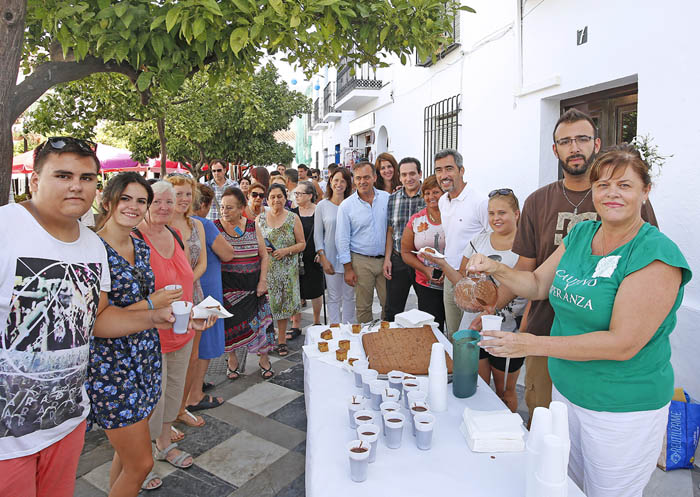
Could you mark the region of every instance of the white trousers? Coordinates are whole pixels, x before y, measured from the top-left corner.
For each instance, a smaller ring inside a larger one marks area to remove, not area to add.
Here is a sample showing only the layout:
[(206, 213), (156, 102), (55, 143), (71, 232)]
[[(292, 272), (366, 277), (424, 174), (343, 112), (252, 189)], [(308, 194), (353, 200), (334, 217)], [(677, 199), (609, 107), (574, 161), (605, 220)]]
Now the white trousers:
[[(344, 280), (344, 273), (337, 273), (330, 275), (324, 273), (328, 293), (327, 296), (327, 302), (329, 318), (329, 323), (355, 323), (355, 296), (353, 287), (346, 284)], [(342, 307), (342, 318), (341, 315), (341, 305)]]
[(641, 497), (655, 467), (660, 453), (664, 434), (667, 426), (669, 404), (658, 410), (629, 412), (622, 413), (593, 411), (574, 405), (553, 387), (552, 399), (564, 402), (568, 408), (569, 429), (571, 442), (569, 465), (569, 475), (588, 497)]

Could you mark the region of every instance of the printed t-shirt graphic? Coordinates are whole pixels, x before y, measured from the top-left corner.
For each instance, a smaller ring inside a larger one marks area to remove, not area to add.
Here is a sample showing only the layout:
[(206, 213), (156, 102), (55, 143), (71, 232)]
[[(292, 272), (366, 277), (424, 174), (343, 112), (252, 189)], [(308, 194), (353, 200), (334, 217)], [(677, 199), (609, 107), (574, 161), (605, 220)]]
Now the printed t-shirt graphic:
[(97, 236), (84, 226), (80, 226), (80, 237), (75, 242), (67, 243), (51, 237), (22, 206), (13, 205), (0, 209), (0, 229), (11, 233), (20, 220), (24, 229), (15, 233), (9, 246), (0, 257), (0, 346), (0, 459), (7, 459), (35, 453), (67, 435), (87, 416), (89, 405), (84, 389), (89, 350), (89, 339), (96, 318), (100, 292), (109, 290), (109, 274), (104, 247)]

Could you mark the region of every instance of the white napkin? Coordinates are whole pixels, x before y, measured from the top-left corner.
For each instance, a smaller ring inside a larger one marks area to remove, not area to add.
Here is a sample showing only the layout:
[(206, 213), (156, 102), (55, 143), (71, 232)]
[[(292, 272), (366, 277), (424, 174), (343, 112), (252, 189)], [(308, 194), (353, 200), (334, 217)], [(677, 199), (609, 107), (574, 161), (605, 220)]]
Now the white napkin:
[(491, 440), (475, 439), (471, 437), (468, 429), (463, 422), (461, 423), (459, 428), (469, 447), (474, 452), (485, 452), (489, 453), (498, 452), (518, 452), (524, 450), (525, 445), (523, 440), (509, 439), (497, 439)]
[(232, 317), (233, 315), (226, 310), (223, 305), (211, 296), (207, 296), (203, 301), (193, 308), (194, 313), (192, 318), (199, 319), (204, 319), (213, 316), (224, 318)]
[(408, 311), (400, 313), (395, 316), (395, 322), (406, 327), (421, 327), (425, 324), (431, 324), (435, 320), (434, 316), (426, 312), (414, 308)]
[(522, 420), (518, 414), (512, 412), (507, 409), (492, 411), (479, 411), (467, 408), (463, 412), (463, 422), (469, 433), (471, 439), (478, 440), (523, 440), (524, 431), (522, 427)]

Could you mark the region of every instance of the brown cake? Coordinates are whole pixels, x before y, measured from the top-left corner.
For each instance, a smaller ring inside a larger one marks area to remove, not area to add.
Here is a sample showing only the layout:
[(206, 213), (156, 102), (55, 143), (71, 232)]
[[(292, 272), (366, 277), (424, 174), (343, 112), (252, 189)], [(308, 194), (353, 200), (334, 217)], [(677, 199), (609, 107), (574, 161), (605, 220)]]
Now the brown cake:
[(350, 349), (350, 340), (349, 340), (343, 339), (345, 340), (339, 340), (338, 345), (341, 349), (348, 350)]
[(355, 334), (360, 334), (362, 327), (362, 325), (360, 324), (352, 324), (352, 333)]
[(332, 323), (331, 325), (330, 323), (330, 328), (340, 328), (340, 324), (338, 323)]
[(381, 321), (380, 328), (383, 329), (389, 329), (390, 327), (390, 322), (386, 321)]
[(328, 344), (329, 343), (321, 341), (323, 342), (318, 342), (318, 347), (319, 351), (324, 352), (328, 352), (329, 348)]
[(333, 337), (333, 335), (330, 329), (327, 329), (320, 334), (320, 337), (324, 340), (331, 340)]
[(354, 362), (358, 360), (358, 358), (348, 358), (348, 363), (351, 367), (352, 366)]
[(345, 349), (340, 348), (336, 350), (336, 359), (339, 361), (345, 361), (347, 358), (347, 350)]
[[(376, 370), (381, 374), (386, 374), (393, 370), (401, 371), (413, 375), (427, 375), (432, 346), (437, 340), (430, 326), (426, 325), (421, 328), (406, 328), (382, 329), (376, 333), (370, 333), (362, 336), (362, 343), (369, 360), (369, 368)], [(448, 372), (452, 372), (452, 359), (446, 354)]]

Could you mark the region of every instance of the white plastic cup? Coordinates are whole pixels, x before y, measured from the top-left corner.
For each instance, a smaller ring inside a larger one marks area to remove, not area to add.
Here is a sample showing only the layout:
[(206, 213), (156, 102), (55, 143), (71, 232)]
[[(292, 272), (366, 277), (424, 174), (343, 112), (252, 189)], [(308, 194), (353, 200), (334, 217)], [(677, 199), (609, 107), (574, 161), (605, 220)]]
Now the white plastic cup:
[(567, 469), (564, 464), (562, 456), (564, 445), (560, 437), (552, 434), (548, 434), (543, 437), (542, 451), (539, 458), (539, 463), (535, 473), (538, 480), (547, 484), (554, 485), (559, 485), (566, 483)]
[(401, 394), (402, 390), (402, 382), (404, 378), (405, 374), (403, 372), (394, 370), (389, 372), (387, 376), (388, 376), (388, 380), (391, 388), (397, 389)]
[(375, 421), (377, 417), (373, 411), (366, 409), (361, 410), (357, 411), (353, 415), (356, 426), (364, 424), (376, 424)]
[(354, 362), (352, 366), (352, 370), (354, 375), (355, 385), (358, 389), (363, 387), (362, 380), (362, 372), (368, 369), (369, 362), (365, 360), (358, 359), (358, 360)]
[(367, 399), (360, 395), (355, 395), (350, 398), (348, 405), (348, 411), (350, 428), (355, 429), (357, 425), (354, 418), (354, 414), (359, 411), (365, 409)]
[(398, 389), (392, 388), (383, 389), (381, 394), (382, 398), (382, 402), (392, 401), (394, 402), (398, 402), (400, 398), (400, 393)]
[(536, 407), (534, 410), (529, 434), (526, 445), (526, 497), (540, 497), (537, 493), (537, 479), (535, 475), (542, 451), (544, 436), (552, 433), (552, 420), (551, 411), (544, 407)]
[(370, 453), (369, 457), (368, 462), (371, 463), (375, 462), (376, 458), (378, 437), (379, 433), (379, 427), (374, 424), (364, 424), (358, 426), (356, 430), (358, 439), (369, 444), (370, 446)]
[(190, 314), (193, 305), (192, 302), (182, 301), (178, 301), (171, 304), (175, 320), (173, 327), (173, 332), (176, 334), (186, 334), (188, 330), (188, 326)]
[(566, 468), (568, 466), (570, 451), (570, 439), (568, 417), (568, 408), (563, 402), (557, 401), (552, 401), (549, 408), (552, 416), (552, 434), (558, 436), (563, 443), (563, 457)]
[(371, 408), (376, 411), (380, 411), (380, 405), (382, 402), (382, 392), (388, 388), (388, 382), (384, 380), (374, 380), (369, 383), (370, 389), (370, 396)]
[(178, 290), (182, 289), (182, 286), (178, 284), (172, 284), (170, 285), (166, 285), (164, 288), (164, 289), (169, 291)]
[(429, 368), (436, 371), (443, 369), (447, 369), (446, 363), (445, 352), (444, 346), (441, 343), (437, 342), (432, 344)]
[(416, 436), (416, 430), (415, 425), (413, 421), (416, 415), (426, 413), (430, 413), (430, 409), (427, 403), (423, 401), (418, 401), (412, 402), (410, 404), (409, 412), (411, 416), (411, 420), (412, 430), (413, 435)]
[(432, 413), (421, 413), (415, 415), (413, 419), (414, 427), (416, 434), (416, 444), (419, 450), (430, 450), (432, 445), (432, 441), (434, 429), (435, 417)]
[[(483, 315), (481, 318), (483, 331), (500, 331), (502, 325), (503, 317), (495, 315)], [(489, 340), (495, 338), (490, 336), (482, 336), (481, 340)]]
[(382, 427), (384, 435), (386, 435), (386, 431), (384, 421), (384, 415), (388, 412), (400, 412), (401, 406), (399, 402), (389, 401), (381, 403), (380, 408), (382, 419)]
[(412, 391), (420, 390), (420, 381), (417, 379), (413, 379), (409, 378), (403, 380), (403, 389), (404, 407), (408, 409), (409, 405), (408, 398), (408, 393)]
[(408, 405), (417, 402), (427, 402), (427, 393), (421, 390), (413, 390), (408, 392), (406, 396), (408, 401)]
[[(353, 482), (364, 482), (367, 478), (368, 461), (370, 454), (370, 448), (366, 442), (359, 440), (353, 440), (346, 445), (346, 451), (348, 455), (350, 464), (350, 475)], [(367, 449), (363, 451), (362, 449)]]
[(388, 448), (397, 449), (401, 447), (402, 436), (404, 423), (406, 418), (401, 412), (388, 412), (383, 416), (385, 429), (385, 441)]
[(376, 370), (370, 369), (366, 369), (361, 373), (362, 379), (363, 394), (367, 399), (371, 398), (370, 385), (371, 382), (377, 379), (378, 373)]

